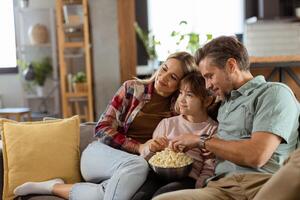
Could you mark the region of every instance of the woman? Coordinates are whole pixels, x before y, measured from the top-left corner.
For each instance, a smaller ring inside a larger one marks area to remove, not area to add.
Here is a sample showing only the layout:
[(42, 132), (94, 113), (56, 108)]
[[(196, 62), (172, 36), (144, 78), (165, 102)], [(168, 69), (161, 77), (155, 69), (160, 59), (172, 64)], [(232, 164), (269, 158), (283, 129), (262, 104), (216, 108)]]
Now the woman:
[(146, 143), (152, 136), (153, 131), (162, 119), (173, 115), (173, 110), (172, 105), (176, 98), (179, 83), (185, 74), (196, 69), (194, 59), (189, 53), (183, 52), (179, 52), (170, 55), (157, 72), (148, 80), (131, 80), (124, 83), (115, 95), (105, 111), (102, 115), (96, 127), (96, 136), (100, 139), (92, 143), (84, 150), (81, 159), (81, 171), (83, 178), (89, 183), (64, 184), (63, 180), (59, 179), (36, 183), (26, 183), (16, 188), (14, 192), (16, 195), (39, 194), (53, 194), (66, 199), (76, 200), (83, 199), (100, 200), (105, 199), (123, 200), (130, 199), (146, 179), (148, 172), (148, 165), (144, 158), (139, 156), (149, 145), (164, 142), (163, 138), (158, 138)]

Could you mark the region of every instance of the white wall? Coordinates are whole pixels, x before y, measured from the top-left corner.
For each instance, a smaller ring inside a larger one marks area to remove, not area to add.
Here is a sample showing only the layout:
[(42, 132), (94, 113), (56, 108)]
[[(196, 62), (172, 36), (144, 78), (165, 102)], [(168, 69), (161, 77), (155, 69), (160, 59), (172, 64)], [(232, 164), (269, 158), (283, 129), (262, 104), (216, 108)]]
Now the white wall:
[(23, 89), (21, 83), (21, 82), (19, 79), (19, 75), (17, 74), (3, 74), (1, 75), (0, 76), (0, 94), (2, 97), (2, 102), (3, 106), (8, 107), (19, 107), (24, 106)]
[(95, 118), (97, 120), (102, 112), (104, 111), (107, 105), (116, 91), (120, 85), (119, 48), (117, 14), (117, 0), (89, 0), (90, 4), (92, 40), (93, 49), (92, 53), (93, 59), (94, 82), (95, 110), (96, 115)]

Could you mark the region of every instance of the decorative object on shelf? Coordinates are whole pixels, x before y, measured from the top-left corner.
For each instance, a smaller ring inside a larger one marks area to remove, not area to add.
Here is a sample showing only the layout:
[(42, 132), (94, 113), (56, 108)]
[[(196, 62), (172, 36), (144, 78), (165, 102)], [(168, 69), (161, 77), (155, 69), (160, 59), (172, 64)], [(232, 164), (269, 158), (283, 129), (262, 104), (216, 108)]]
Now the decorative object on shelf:
[(34, 80), (33, 80), (36, 84), (40, 86), (44, 86), (46, 79), (51, 75), (52, 71), (52, 66), (50, 60), (51, 59), (47, 57), (45, 58), (44, 58), (40, 61), (33, 61), (32, 63), (34, 71)]
[(47, 27), (44, 25), (39, 23), (30, 27), (28, 31), (28, 35), (30, 39), (30, 43), (35, 45), (36, 44), (44, 44), (49, 42), (49, 36)]
[(68, 5), (64, 5), (63, 8), (63, 12), (64, 16), (65, 24), (71, 26), (78, 26), (82, 24), (83, 24), (83, 10), (82, 5), (78, 4), (70, 4)]
[(19, 4), (20, 8), (27, 8), (29, 5), (29, 0), (19, 0)]
[(159, 63), (158, 59), (157, 58), (156, 45), (160, 45), (161, 44), (160, 41), (156, 40), (155, 36), (150, 32), (152, 31), (147, 32), (141, 29), (141, 28), (136, 21), (134, 24), (135, 30), (140, 40), (141, 40), (146, 51), (148, 56), (148, 66), (154, 69), (154, 68), (158, 67)]
[(78, 72), (78, 73), (74, 75), (72, 79), (74, 92), (87, 92), (87, 87), (88, 89), (86, 81), (87, 80), (86, 78), (86, 74), (83, 72), (82, 71)]
[(38, 61), (33, 61), (30, 63), (29, 64), (24, 61), (18, 61), (18, 65), (21, 69), (23, 72), (24, 77), (26, 81), (31, 81), (37, 85), (42, 86), (44, 86), (46, 80), (48, 76), (50, 76), (52, 72), (52, 66), (50, 60), (50, 58), (46, 57)]
[[(185, 42), (185, 50), (191, 52), (189, 53), (194, 54), (199, 47), (201, 46), (200, 39), (200, 34), (195, 32), (187, 32), (183, 30), (186, 25), (188, 24), (187, 21), (180, 21), (179, 25), (181, 30), (177, 31), (172, 31), (171, 36), (172, 37), (176, 39), (176, 45), (178, 46)], [(212, 34), (206, 34), (206, 41), (208, 41), (212, 39)]]

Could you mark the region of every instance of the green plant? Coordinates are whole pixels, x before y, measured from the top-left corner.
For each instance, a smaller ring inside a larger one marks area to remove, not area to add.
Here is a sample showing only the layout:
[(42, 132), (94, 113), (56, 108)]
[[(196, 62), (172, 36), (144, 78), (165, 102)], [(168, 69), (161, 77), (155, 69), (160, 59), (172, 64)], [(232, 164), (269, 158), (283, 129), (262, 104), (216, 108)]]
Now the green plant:
[(22, 70), (25, 77), (25, 80), (30, 81), (31, 81), (35, 84), (40, 86), (44, 86), (46, 79), (51, 75), (53, 68), (52, 70), (52, 66), (51, 61), (49, 57), (45, 57), (39, 61), (33, 61), (30, 63), (28, 63), (24, 61), (18, 61), (18, 65), (21, 69)]
[[(176, 45), (179, 46), (183, 41), (187, 40), (186, 49), (186, 50), (190, 51), (190, 53), (194, 54), (199, 47), (201, 46), (200, 41), (200, 37), (199, 33), (192, 32), (182, 33), (182, 30), (176, 31), (175, 30), (171, 32), (171, 37), (174, 37), (176, 40)], [(181, 21), (179, 24), (180, 28), (183, 29), (184, 26), (188, 24), (187, 23), (186, 21)], [(212, 34), (206, 34), (207, 41), (212, 39)]]
[(75, 83), (85, 83), (86, 81), (86, 74), (83, 72), (81, 71), (77, 73), (73, 76), (72, 81)]
[(157, 55), (155, 47), (157, 46), (155, 45), (160, 45), (160, 41), (156, 40), (155, 36), (150, 32), (152, 31), (147, 32), (141, 29), (141, 28), (136, 21), (134, 24), (134, 26), (135, 30), (140, 40), (141, 40), (149, 58), (150, 59), (157, 59)]

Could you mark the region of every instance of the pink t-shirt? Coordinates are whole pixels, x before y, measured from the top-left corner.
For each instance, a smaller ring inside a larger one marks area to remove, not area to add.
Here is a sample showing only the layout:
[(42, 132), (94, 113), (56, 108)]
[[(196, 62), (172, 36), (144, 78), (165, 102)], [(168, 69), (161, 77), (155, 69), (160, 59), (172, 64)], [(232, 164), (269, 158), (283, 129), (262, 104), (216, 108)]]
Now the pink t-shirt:
[[(173, 117), (163, 119), (158, 125), (155, 130), (153, 134), (153, 138), (165, 137), (171, 140), (177, 136), (188, 133), (192, 133), (198, 135), (205, 135), (210, 136), (216, 133), (218, 124), (209, 117), (207, 121), (199, 123), (193, 123), (188, 121), (181, 115)], [(202, 150), (198, 148), (194, 148), (186, 152), (186, 154), (193, 158), (194, 162), (189, 176), (196, 180), (196, 187), (204, 187), (204, 181), (208, 178), (214, 175), (215, 163), (215, 158), (213, 154), (205, 150)]]

